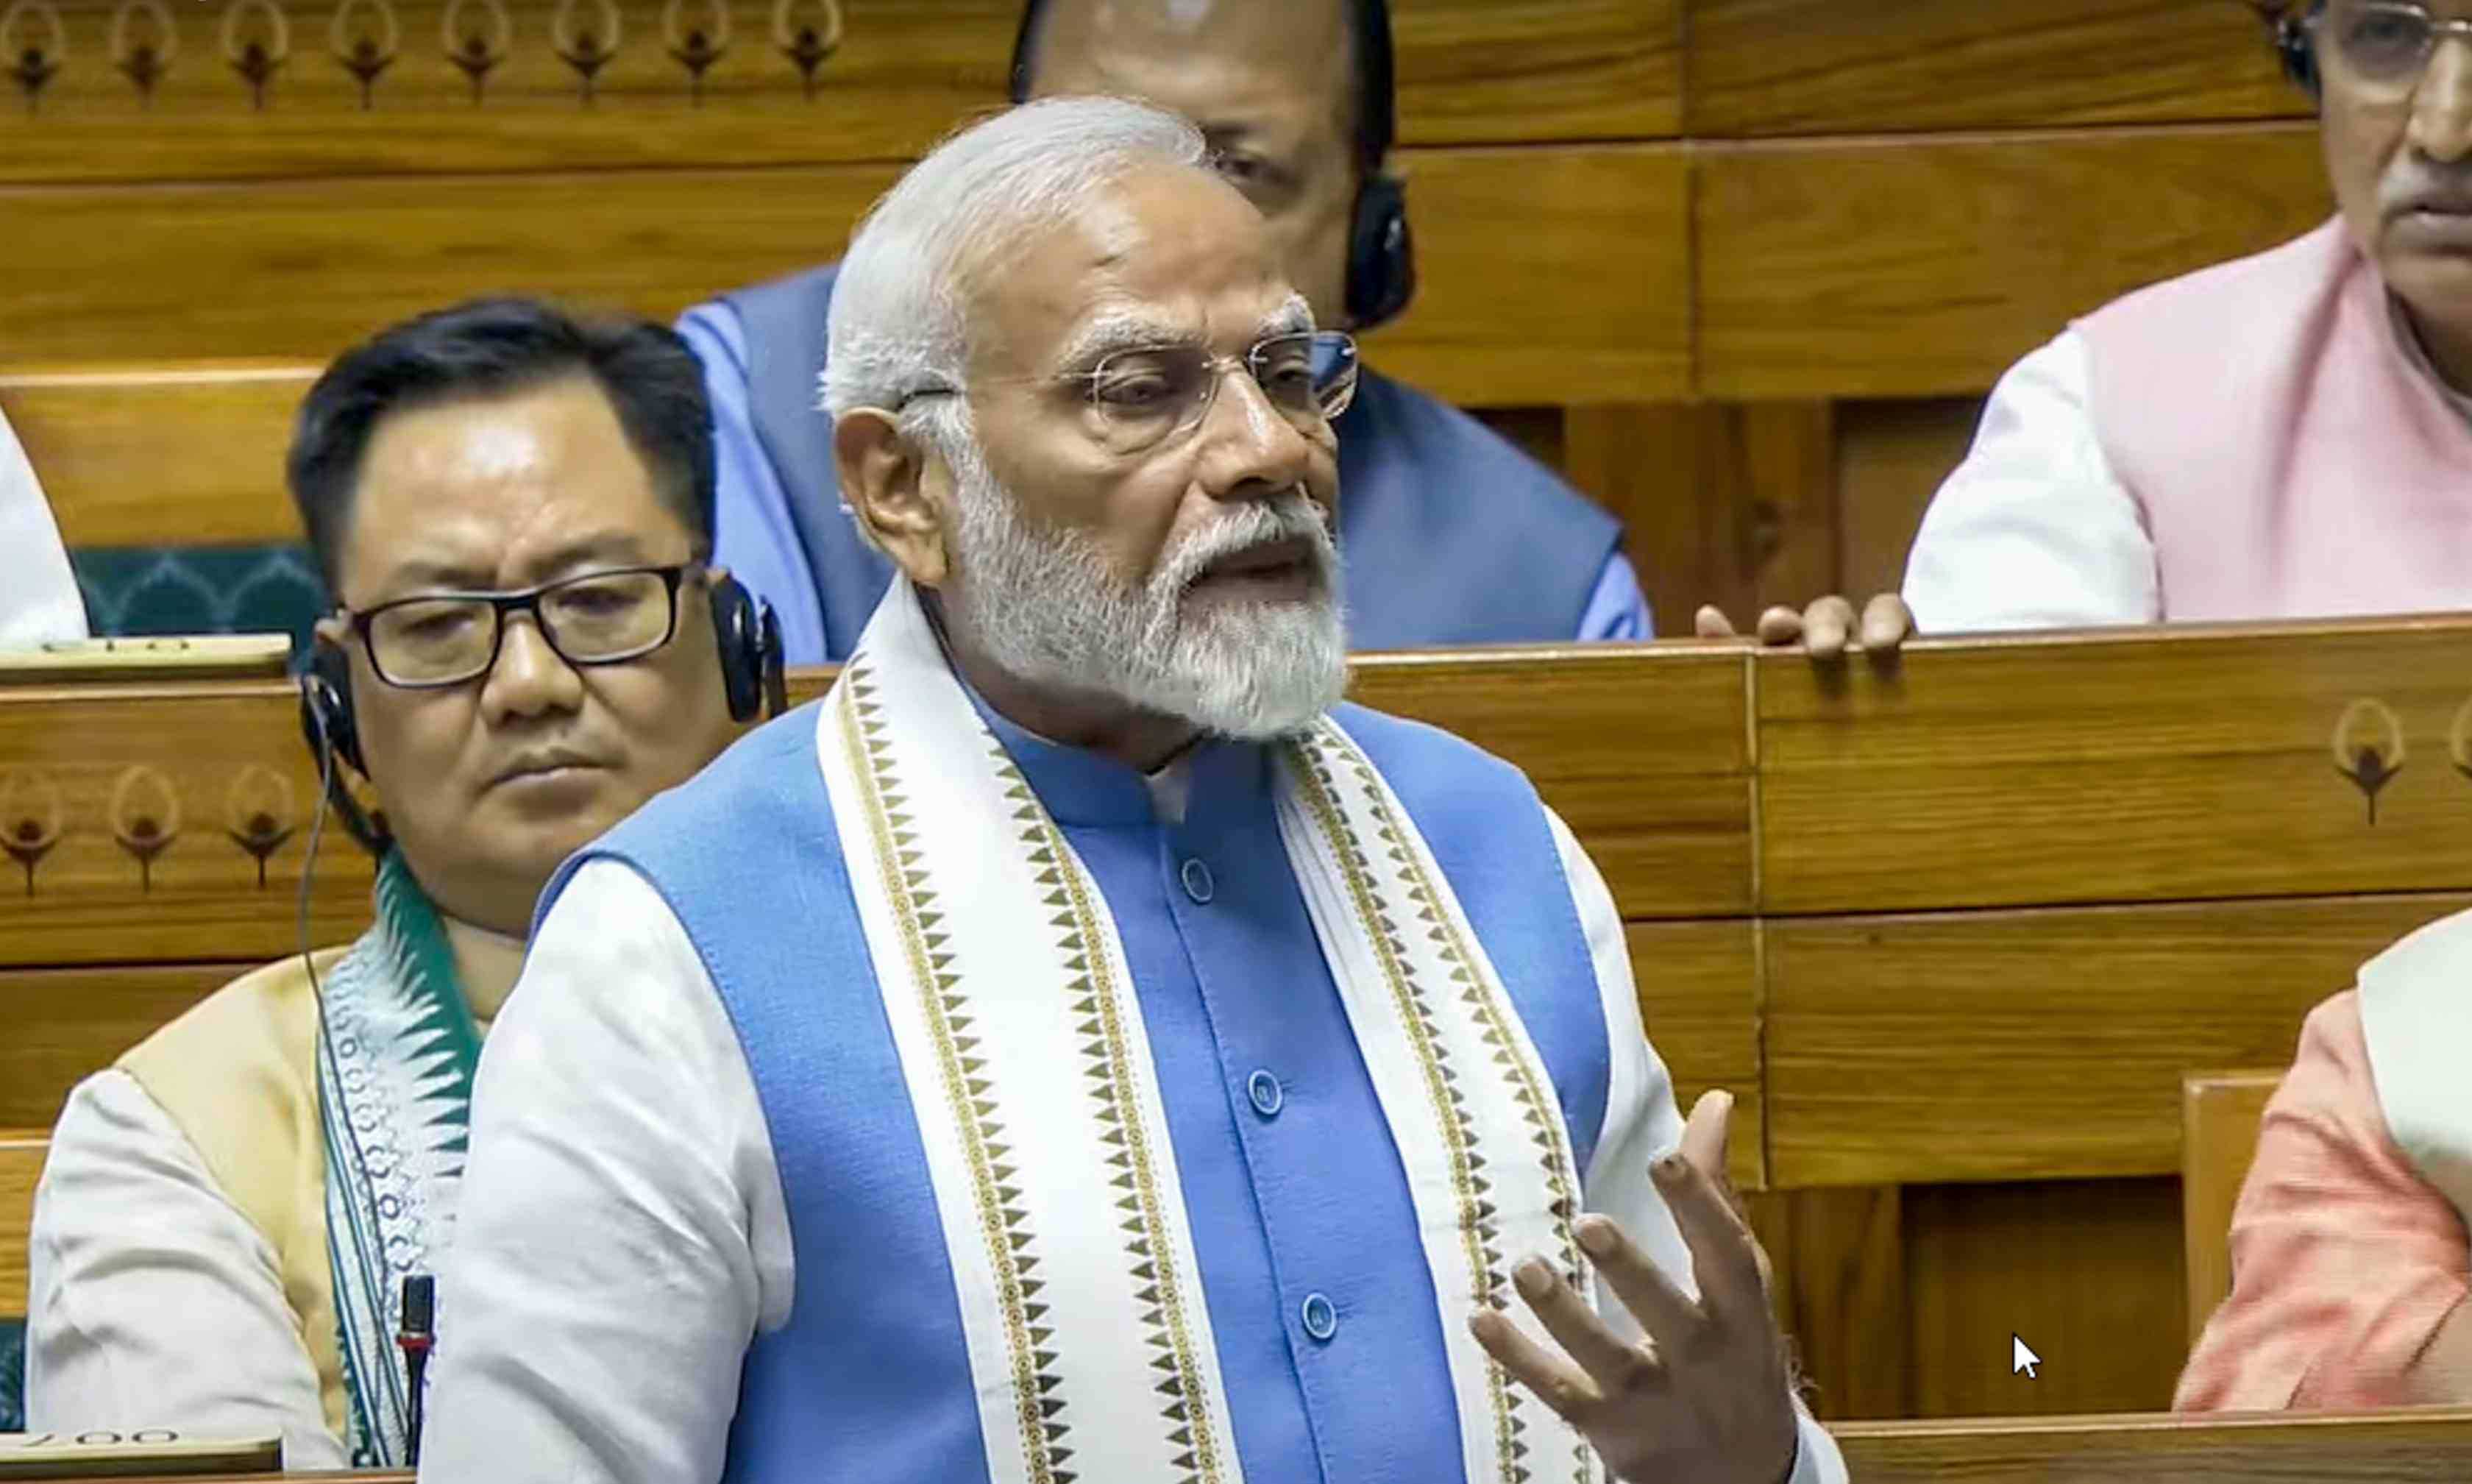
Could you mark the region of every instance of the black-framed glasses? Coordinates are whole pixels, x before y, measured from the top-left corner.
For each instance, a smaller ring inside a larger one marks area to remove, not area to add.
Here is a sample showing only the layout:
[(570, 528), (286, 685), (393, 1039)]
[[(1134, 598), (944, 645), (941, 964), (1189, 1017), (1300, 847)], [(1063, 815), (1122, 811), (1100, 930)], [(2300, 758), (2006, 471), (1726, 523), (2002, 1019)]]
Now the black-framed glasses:
[[(1342, 416), (1352, 402), (1360, 378), (1359, 353), (1353, 336), (1335, 331), (1287, 333), (1263, 338), (1238, 356), (1215, 357), (1197, 347), (1180, 345), (1131, 347), (1107, 353), (1089, 369), (1052, 379), (1084, 389), (1094, 434), (1110, 451), (1127, 454), (1145, 451), (1192, 432), (1207, 418), (1223, 380), (1239, 372), (1250, 375), (1268, 402), (1299, 428), (1314, 429)], [(912, 397), (960, 395), (959, 388), (941, 387), (913, 392)]]
[(678, 588), (700, 562), (593, 571), (516, 591), (450, 591), (414, 595), (345, 614), (379, 680), (399, 688), (422, 689), (454, 686), (487, 674), (497, 661), (510, 613), (530, 613), (552, 651), (572, 666), (615, 664), (642, 657), (666, 644), (676, 632)]
[(2333, 0), (2331, 4), (2310, 14), (2304, 23), (2325, 42), (2347, 72), (2371, 90), (2391, 95), (2407, 94), (2418, 84), (2440, 38), (2453, 35), (2472, 42), (2472, 18), (2439, 18), (2413, 0)]

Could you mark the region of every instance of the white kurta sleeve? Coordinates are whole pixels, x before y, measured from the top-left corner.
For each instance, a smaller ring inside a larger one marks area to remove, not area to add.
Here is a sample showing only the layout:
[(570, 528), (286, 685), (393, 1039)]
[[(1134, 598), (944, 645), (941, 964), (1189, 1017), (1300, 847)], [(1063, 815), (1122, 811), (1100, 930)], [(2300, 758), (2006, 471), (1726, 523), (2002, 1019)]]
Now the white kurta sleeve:
[[(1653, 1162), (1679, 1146), (1684, 1125), (1670, 1077), (1644, 1028), (1627, 940), (1616, 907), (1603, 878), (1564, 822), (1548, 810), (1548, 817), (1592, 957), (1607, 1028), (1610, 1067), (1604, 1123), (1584, 1175), (1584, 1209), (1610, 1217), (1686, 1290), (1697, 1294), (1688, 1250), (1649, 1172)], [(1796, 1399), (1795, 1403), (1800, 1444), (1791, 1484), (1841, 1484), (1848, 1475), (1836, 1443)], [(1607, 1325), (1637, 1339), (1643, 1333), (1635, 1317), (1600, 1277), (1594, 1283), (1594, 1303)]]
[(440, 1338), (420, 1471), (422, 1479), (707, 1484), (721, 1476), (746, 1348), (756, 1334), (787, 1321), (793, 1279), (787, 1211), (759, 1101), (733, 1028), (684, 929), (649, 882), (620, 863), (597, 860), (581, 868), (539, 928), (518, 984), (487, 1041), (476, 1086), (471, 1153), (440, 1298)]
[(83, 606), (54, 518), (34, 471), (5, 416), (0, 416), (0, 648), (30, 648), (49, 641), (80, 639), (88, 634)]
[(2088, 353), (2084, 341), (2072, 330), (2017, 363), (1994, 389), (1968, 457), (1941, 487), (1927, 511), (1911, 554), (1902, 593), (1922, 634), (2152, 623), (2162, 618), (2154, 546), (2136, 500), (2109, 467), (2090, 412)]
[(31, 1224), (26, 1402), (36, 1431), (133, 1430), (160, 1425), (202, 1436), (282, 1433), (287, 1469), (342, 1469), (348, 1463), (343, 1446), (327, 1428), (317, 1375), (283, 1290), (277, 1258), (263, 1233), (231, 1204), (178, 1124), (131, 1076), (107, 1069), (73, 1090), (53, 1134)]

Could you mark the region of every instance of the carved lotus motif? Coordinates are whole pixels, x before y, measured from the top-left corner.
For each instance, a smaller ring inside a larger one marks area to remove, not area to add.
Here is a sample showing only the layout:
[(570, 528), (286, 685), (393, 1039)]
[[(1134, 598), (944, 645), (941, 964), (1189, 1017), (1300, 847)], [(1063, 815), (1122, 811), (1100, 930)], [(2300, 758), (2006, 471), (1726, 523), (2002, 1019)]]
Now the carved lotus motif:
[(838, 0), (774, 0), (771, 26), (774, 46), (798, 69), (806, 98), (814, 99), (818, 70), (837, 50), (843, 37), (844, 22)]
[(441, 36), (447, 59), (469, 79), (474, 106), (482, 104), (487, 77), (507, 59), (511, 42), (511, 21), (501, 0), (449, 0), (441, 18)]
[(25, 876), (25, 896), (33, 897), (36, 868), (65, 833), (65, 805), (59, 788), (47, 778), (36, 772), (13, 770), (0, 774), (0, 846), (20, 867)]
[(580, 81), (580, 96), (586, 108), (594, 104), (597, 74), (617, 55), (623, 36), (623, 20), (615, 0), (561, 0), (552, 17), (552, 39), (557, 54), (577, 73)]
[(704, 73), (727, 52), (730, 42), (730, 14), (726, 0), (667, 0), (662, 12), (663, 38), (668, 55), (689, 72), (691, 102), (701, 105)]
[(169, 71), (178, 52), (178, 36), (176, 18), (162, 0), (123, 0), (113, 13), (107, 40), (113, 65), (137, 88), (142, 106), (150, 107), (155, 90)]
[(253, 108), (263, 110), (272, 81), (290, 57), (289, 19), (275, 0), (233, 0), (224, 12), (221, 30), (222, 49), (226, 61), (250, 87)]
[(348, 74), (359, 83), (361, 107), (365, 111), (372, 107), (374, 84), (398, 58), (401, 29), (390, 0), (344, 0), (332, 16), (329, 38), (330, 52)]
[(289, 778), (262, 765), (250, 764), (236, 776), (226, 797), (226, 833), (256, 862), (259, 889), (267, 885), (267, 862), (292, 836), (297, 828), (296, 796)]
[(152, 863), (178, 839), (181, 824), (181, 808), (178, 793), (165, 776), (150, 766), (138, 765), (126, 770), (116, 781), (110, 797), (109, 821), (116, 841), (141, 867), (141, 890), (150, 891)]
[(29, 114), (37, 111), (41, 91), (63, 65), (67, 53), (65, 28), (58, 9), (48, 0), (16, 0), (0, 11), (0, 62), (7, 63), (6, 75), (15, 81), (25, 96)]
[(2341, 716), (2334, 734), (2333, 749), (2336, 771), (2361, 790), (2366, 802), (2368, 824), (2376, 825), (2378, 794), (2404, 769), (2407, 750), (2401, 724), (2392, 709), (2377, 699), (2363, 699), (2351, 704)]

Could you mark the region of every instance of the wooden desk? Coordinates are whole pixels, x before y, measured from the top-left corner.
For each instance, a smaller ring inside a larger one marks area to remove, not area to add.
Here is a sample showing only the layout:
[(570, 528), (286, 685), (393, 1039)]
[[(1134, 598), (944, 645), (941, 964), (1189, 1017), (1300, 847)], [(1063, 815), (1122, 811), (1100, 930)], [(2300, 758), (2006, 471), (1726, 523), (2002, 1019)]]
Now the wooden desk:
[[(2391, 939), (2472, 898), (2472, 620), (2391, 622), (1923, 643), (1890, 672), (1701, 643), (1363, 657), (1356, 694), (1462, 733), (1525, 767), (1600, 861), (1626, 920), (1648, 1025), (1687, 1098), (1719, 1083), (1742, 1095), (1734, 1168), (1780, 1261), (1782, 1300), (1837, 1415), (2138, 1408), (2165, 1402), (2181, 1355), (2179, 1087), (2190, 1069), (2285, 1064), (2303, 1014)], [(0, 1001), (30, 1034), (0, 1044), (0, 1126), (42, 1127), (69, 1084), (243, 965), (296, 949), (291, 905), (314, 783), (284, 686), (226, 684), (0, 688), (0, 778), (49, 780), (65, 824), (24, 892), (0, 892)], [(345, 939), (366, 916), (367, 866), (335, 838), (312, 896), (319, 942)], [(227, 801), (252, 767), (290, 790), (262, 889)], [(179, 802), (178, 829), (134, 835), (129, 778), (145, 769)], [(2080, 1358), (2038, 1383), (2001, 1375), (2009, 1331)], [(804, 672), (793, 691), (817, 695), (828, 675)]]
[(1963, 1480), (1968, 1484), (2119, 1484), (2123, 1480), (2174, 1481), (2177, 1484), (2248, 1484), (2261, 1479), (2312, 1480), (2321, 1483), (2460, 1480), (2472, 1473), (2472, 1409), (2421, 1409), (2373, 1414), (2286, 1414), (2196, 1418), (2163, 1415), (1990, 1419), (1959, 1423), (1849, 1423), (1834, 1427), (1853, 1478), (1865, 1484)]

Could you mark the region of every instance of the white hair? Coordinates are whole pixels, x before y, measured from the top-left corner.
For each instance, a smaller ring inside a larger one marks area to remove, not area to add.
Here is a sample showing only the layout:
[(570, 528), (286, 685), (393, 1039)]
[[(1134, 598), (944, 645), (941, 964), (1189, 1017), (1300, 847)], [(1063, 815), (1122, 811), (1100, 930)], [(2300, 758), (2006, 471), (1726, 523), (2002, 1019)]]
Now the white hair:
[(837, 418), (856, 408), (898, 409), (923, 390), (960, 391), (970, 347), (963, 310), (973, 276), (988, 270), (1002, 249), (1024, 240), (1035, 227), (1058, 222), (1144, 164), (1205, 167), (1209, 155), (1202, 133), (1186, 119), (1148, 105), (1107, 97), (1066, 97), (1019, 106), (954, 134), (918, 162), (875, 204), (858, 229), (838, 274), (828, 319), (828, 354), (821, 389), (823, 410)]

